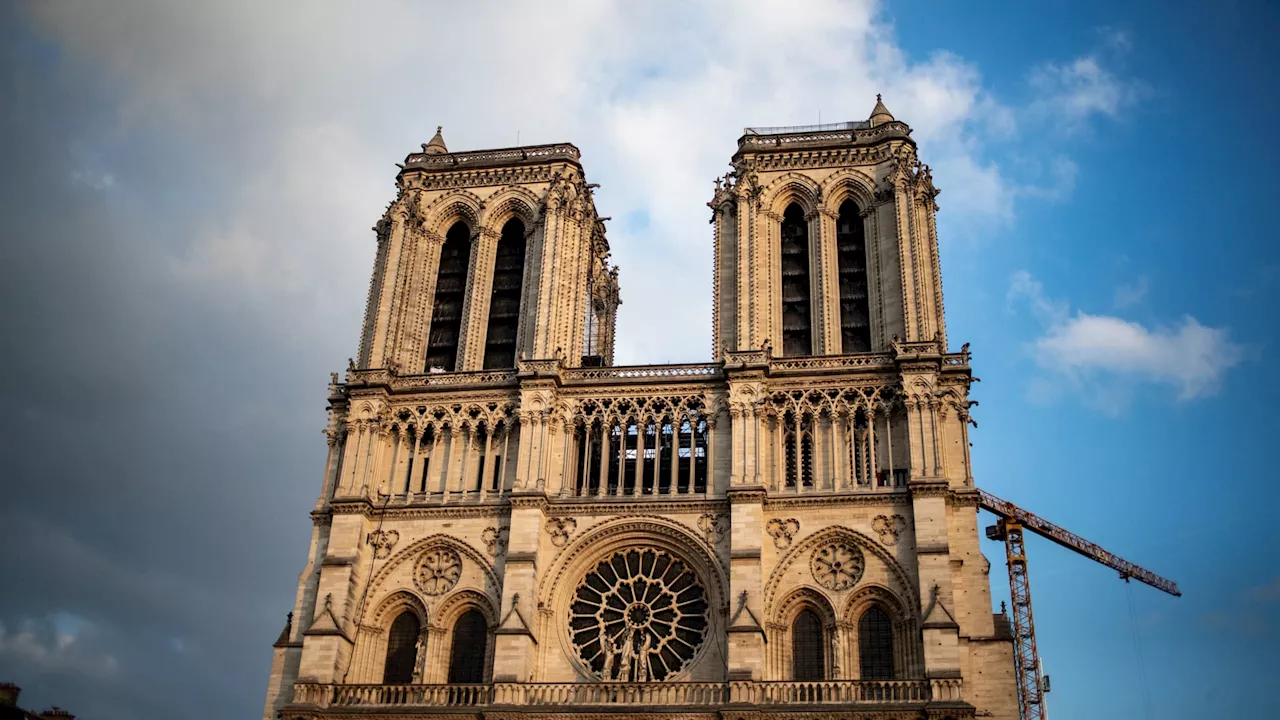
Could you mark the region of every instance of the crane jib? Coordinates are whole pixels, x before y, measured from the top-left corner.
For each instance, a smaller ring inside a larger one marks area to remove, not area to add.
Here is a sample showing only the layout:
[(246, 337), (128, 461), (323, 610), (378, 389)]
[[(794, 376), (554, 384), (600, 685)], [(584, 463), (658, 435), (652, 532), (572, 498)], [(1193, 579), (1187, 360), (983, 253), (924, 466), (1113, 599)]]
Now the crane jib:
[(1025, 529), (1118, 571), (1124, 580), (1132, 578), (1175, 596), (1182, 596), (1175, 582), (1162, 577), (1122, 558), (1079, 536), (986, 491), (979, 489), (981, 507), (1003, 518), (1015, 521), (1022, 525)]

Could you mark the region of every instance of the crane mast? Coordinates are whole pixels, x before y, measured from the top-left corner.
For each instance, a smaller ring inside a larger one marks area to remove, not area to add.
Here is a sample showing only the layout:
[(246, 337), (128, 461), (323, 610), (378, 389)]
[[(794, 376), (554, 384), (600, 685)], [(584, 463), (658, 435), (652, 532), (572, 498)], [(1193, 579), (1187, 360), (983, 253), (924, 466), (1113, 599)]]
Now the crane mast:
[(1045, 716), (1041, 671), (1036, 639), (1023, 530), (1032, 532), (1118, 571), (1121, 578), (1127, 581), (1132, 578), (1175, 596), (1182, 596), (1177, 584), (1124, 559), (1079, 536), (1011, 503), (979, 488), (980, 506), (998, 516), (997, 524), (986, 530), (988, 538), (1005, 542), (1013, 616), (1016, 669), (1021, 720), (1042, 720)]

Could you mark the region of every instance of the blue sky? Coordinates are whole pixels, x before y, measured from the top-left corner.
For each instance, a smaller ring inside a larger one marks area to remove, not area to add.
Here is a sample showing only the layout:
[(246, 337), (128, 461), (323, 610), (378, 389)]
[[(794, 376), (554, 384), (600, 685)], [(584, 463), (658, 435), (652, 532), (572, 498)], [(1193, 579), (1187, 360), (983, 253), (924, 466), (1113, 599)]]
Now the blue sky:
[[(1280, 548), (1269, 523), (1277, 391), (1263, 374), (1276, 349), (1280, 260), (1270, 227), (1276, 156), (1278, 10), (1261, 3), (707, 3), (564, 3), (556, 13), (518, 5), (386, 3), (362, 14), (336, 4), (236, 3), (189, 7), (130, 0), (114, 3), (17, 3), (0, 10), (6, 100), (0, 139), (6, 161), (0, 195), (0, 336), (6, 337), (0, 440), (6, 497), (0, 521), (14, 541), (0, 548), (0, 677), (23, 685), (25, 706), (61, 705), (84, 717), (232, 717), (260, 712), (271, 652), (302, 565), (323, 458), (323, 384), (354, 352), (374, 245), (369, 228), (393, 195), (394, 164), (441, 126), (451, 149), (569, 140), (581, 147), (622, 275), (619, 362), (699, 361), (710, 355), (710, 238), (706, 203), (743, 127), (865, 118), (878, 91), (897, 117), (911, 125), (938, 184), (944, 285), (951, 343), (971, 342), (977, 383), (973, 456), (978, 484), (1180, 583), (1185, 596), (1175, 600), (1037, 538), (1028, 543), (1041, 655), (1053, 679), (1052, 718), (1187, 718), (1280, 715), (1270, 678), (1280, 667)], [(987, 543), (995, 592), (1007, 595), (1000, 545)]]

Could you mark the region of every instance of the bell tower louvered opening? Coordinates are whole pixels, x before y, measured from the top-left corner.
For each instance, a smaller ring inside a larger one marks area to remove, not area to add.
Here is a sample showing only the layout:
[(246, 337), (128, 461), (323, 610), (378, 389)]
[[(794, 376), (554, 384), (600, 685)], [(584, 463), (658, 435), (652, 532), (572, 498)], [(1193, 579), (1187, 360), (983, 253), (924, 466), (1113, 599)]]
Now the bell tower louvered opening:
[(449, 229), (442, 247), (438, 268), (425, 366), (426, 372), (452, 371), (456, 369), (457, 354), (470, 250), (470, 230), (464, 222), (457, 222)]
[(871, 351), (865, 233), (859, 208), (851, 199), (841, 204), (838, 215), (836, 235), (841, 336), (841, 352), (846, 353)]
[(809, 247), (807, 222), (799, 205), (793, 203), (785, 210), (781, 226), (782, 323), (784, 356), (802, 356), (812, 354)]
[(526, 251), (525, 226), (519, 219), (513, 218), (504, 225), (497, 245), (484, 353), (484, 369), (514, 368)]

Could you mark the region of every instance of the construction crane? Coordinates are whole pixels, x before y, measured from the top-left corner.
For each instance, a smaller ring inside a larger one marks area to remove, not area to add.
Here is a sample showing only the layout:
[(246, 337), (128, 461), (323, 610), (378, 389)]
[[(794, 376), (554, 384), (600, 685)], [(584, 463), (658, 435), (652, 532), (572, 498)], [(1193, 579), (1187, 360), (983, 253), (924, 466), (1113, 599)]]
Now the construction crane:
[(1042, 720), (1045, 716), (1041, 668), (1036, 642), (1026, 555), (1023, 539), (1025, 529), (1118, 571), (1122, 580), (1134, 579), (1175, 596), (1182, 596), (1177, 584), (1124, 559), (1079, 536), (1011, 503), (979, 489), (981, 507), (998, 516), (997, 524), (986, 529), (988, 539), (1005, 541), (1013, 616), (1015, 655), (1021, 720)]

